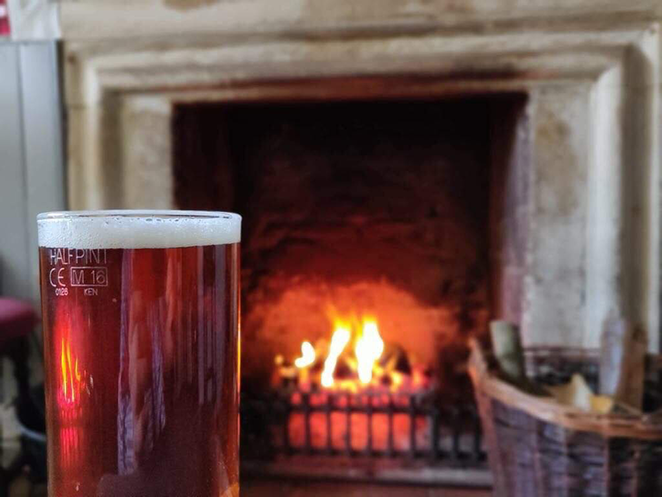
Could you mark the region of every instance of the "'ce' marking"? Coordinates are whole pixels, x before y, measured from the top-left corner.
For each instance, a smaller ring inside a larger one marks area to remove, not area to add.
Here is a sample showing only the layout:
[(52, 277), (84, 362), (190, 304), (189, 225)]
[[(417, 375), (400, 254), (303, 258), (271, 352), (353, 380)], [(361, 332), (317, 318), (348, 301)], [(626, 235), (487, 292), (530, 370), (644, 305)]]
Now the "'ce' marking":
[(64, 279), (64, 272), (63, 274), (65, 268), (52, 268), (49, 273), (49, 278), (50, 284), (54, 287), (59, 286), (64, 287), (65, 285), (63, 281)]

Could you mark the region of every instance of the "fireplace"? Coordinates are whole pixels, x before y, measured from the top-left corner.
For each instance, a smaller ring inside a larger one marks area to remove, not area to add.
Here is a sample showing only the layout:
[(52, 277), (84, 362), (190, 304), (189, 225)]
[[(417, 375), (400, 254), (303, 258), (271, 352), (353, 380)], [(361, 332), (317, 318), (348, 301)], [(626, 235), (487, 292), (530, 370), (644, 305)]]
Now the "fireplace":
[(485, 458), (466, 368), (468, 337), (484, 337), (490, 317), (519, 321), (524, 255), (529, 163), (526, 95), (517, 93), (468, 97), (217, 104), (186, 103), (175, 107), (172, 121), (175, 204), (182, 209), (235, 210), (244, 216), (242, 247), (242, 375), (245, 461), (265, 459), (292, 467), (292, 455), (320, 455), (346, 463), (345, 458), (404, 460), (404, 467), (421, 460), (425, 469), (467, 467), (485, 470)]
[[(469, 2), (465, 11), (444, 2), (383, 3), (335, 1), (328, 12), (314, 8), (315, 2), (259, 9), (246, 2), (197, 3), (181, 10), (171, 2), (127, 6), (122, 15), (135, 20), (116, 32), (107, 29), (98, 8), (112, 16), (113, 6), (62, 1), (68, 132), (69, 199), (71, 208), (178, 208), (236, 210), (244, 214), (243, 261), (243, 383), (245, 414), (245, 456), (244, 475), (308, 476), (438, 485), (442, 482), (489, 482), (463, 368), (468, 336), (483, 337), (489, 319), (502, 318), (521, 324), (525, 345), (596, 347), (603, 321), (612, 311), (648, 326), (651, 351), (659, 347), (659, 124), (659, 12), (644, 5), (596, 7), (589, 2), (555, 5)], [(373, 321), (379, 333), (368, 359), (371, 379), (361, 382), (356, 348)], [(322, 378), (335, 333), (343, 322), (350, 336), (337, 358), (332, 384)], [(317, 361), (305, 366), (306, 351)]]

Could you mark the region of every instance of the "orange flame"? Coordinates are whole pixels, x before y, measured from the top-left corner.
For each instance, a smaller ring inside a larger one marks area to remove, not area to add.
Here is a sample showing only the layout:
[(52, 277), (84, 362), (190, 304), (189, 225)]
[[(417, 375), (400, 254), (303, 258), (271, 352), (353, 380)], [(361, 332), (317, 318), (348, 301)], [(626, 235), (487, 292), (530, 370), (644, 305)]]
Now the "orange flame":
[(301, 391), (315, 392), (319, 386), (336, 391), (358, 393), (368, 389), (372, 392), (393, 392), (431, 389), (434, 381), (425, 364), (419, 363), (397, 344), (386, 346), (380, 332), (380, 327), (375, 316), (371, 314), (349, 314), (341, 315), (330, 309), (329, 316), (332, 321), (332, 336), (329, 344), (324, 339), (318, 342), (302, 341), (301, 346), (301, 355), (291, 362), (279, 354), (276, 358), (276, 365), (279, 376), (274, 376), (274, 380), (279, 380), (287, 386), (294, 382)]
[(334, 385), (334, 372), (337, 364), (337, 360), (351, 338), (351, 333), (350, 328), (341, 322), (337, 321), (335, 324), (328, 355), (325, 361), (321, 377), (321, 385), (328, 388)]
[(302, 356), (296, 359), (295, 359), (294, 363), (296, 367), (301, 369), (307, 367), (311, 365), (315, 362), (316, 357), (316, 353), (314, 348), (310, 342), (304, 341), (301, 346), (301, 350)]
[(358, 363), (357, 369), (359, 378), (362, 384), (368, 384), (372, 381), (373, 370), (375, 363), (383, 353), (384, 347), (384, 343), (380, 335), (377, 323), (374, 318), (364, 318), (362, 326), (362, 335), (357, 341), (355, 347), (355, 352)]

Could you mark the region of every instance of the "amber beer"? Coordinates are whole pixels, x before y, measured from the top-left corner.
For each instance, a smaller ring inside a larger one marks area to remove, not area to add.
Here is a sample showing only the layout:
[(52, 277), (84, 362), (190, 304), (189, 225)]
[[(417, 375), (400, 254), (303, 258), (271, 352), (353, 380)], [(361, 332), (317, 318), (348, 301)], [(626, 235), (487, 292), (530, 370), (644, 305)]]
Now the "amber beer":
[(238, 378), (239, 356), (238, 313), (238, 269), (241, 218), (235, 214), (194, 212), (110, 212), (48, 213), (38, 217), (46, 386), (49, 496), (58, 497), (225, 497), (238, 496)]

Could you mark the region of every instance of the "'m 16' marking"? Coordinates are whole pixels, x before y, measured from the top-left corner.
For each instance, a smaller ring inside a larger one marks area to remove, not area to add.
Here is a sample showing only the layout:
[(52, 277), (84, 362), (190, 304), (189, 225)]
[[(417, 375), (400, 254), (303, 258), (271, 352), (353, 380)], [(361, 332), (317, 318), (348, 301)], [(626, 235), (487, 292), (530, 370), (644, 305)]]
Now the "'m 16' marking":
[(107, 268), (103, 267), (71, 267), (71, 286), (86, 287), (104, 287), (108, 285), (108, 281)]

